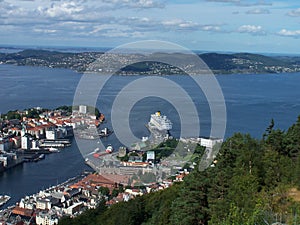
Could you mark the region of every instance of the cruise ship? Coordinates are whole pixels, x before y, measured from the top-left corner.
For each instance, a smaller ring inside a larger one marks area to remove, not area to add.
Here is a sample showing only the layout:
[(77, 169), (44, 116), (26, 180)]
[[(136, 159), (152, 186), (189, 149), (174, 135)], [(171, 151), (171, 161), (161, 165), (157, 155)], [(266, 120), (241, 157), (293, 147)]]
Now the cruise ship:
[(154, 129), (156, 129), (160, 131), (168, 131), (172, 129), (172, 124), (170, 120), (164, 115), (163, 114), (162, 116), (160, 111), (158, 111), (154, 114), (151, 114), (151, 116), (150, 120), (148, 124), (149, 128)]

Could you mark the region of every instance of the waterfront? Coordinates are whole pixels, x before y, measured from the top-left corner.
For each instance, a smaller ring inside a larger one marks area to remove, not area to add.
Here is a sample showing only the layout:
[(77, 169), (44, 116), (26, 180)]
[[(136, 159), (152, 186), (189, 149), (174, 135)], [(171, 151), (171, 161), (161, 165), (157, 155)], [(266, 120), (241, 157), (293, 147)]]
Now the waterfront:
[[(300, 102), (298, 85), (300, 81), (300, 74), (269, 74), (267, 75), (221, 75), (217, 76), (224, 93), (226, 101), (228, 118), (227, 123), (226, 137), (230, 136), (235, 132), (247, 132), (256, 137), (260, 137), (273, 117), (277, 128), (287, 129), (295, 120), (300, 112)], [(63, 105), (71, 105), (76, 87), (81, 75), (73, 71), (62, 69), (53, 69), (37, 67), (19, 67), (11, 65), (0, 65), (1, 101), (0, 112), (4, 113), (10, 110), (28, 108), (38, 106), (49, 108), (53, 108)], [(25, 195), (35, 193), (40, 190), (56, 184), (75, 176), (89, 168), (84, 164), (84, 160), (74, 141), (72, 146), (67, 148), (56, 154), (47, 155), (45, 160), (35, 163), (26, 163), (0, 175), (0, 194), (9, 194), (12, 198), (5, 206), (12, 204)], [(173, 107), (163, 101), (156, 98), (146, 98), (135, 105), (130, 116), (130, 124), (134, 133), (140, 137), (149, 134), (145, 125), (154, 111), (160, 110), (169, 117), (174, 124), (172, 132), (174, 136), (179, 136), (180, 125), (173, 121), (178, 121), (178, 115)], [(105, 126), (111, 128), (110, 117), (110, 111), (113, 99), (122, 87), (138, 77), (115, 76), (106, 86), (100, 96), (97, 106), (105, 115), (108, 122)], [(170, 78), (189, 90), (193, 99), (200, 98), (200, 102), (196, 104), (201, 114), (201, 131), (205, 135), (210, 130), (207, 104), (203, 101), (203, 95), (199, 94), (199, 90), (194, 89), (187, 76), (174, 76)], [(113, 144), (116, 149), (119, 144), (114, 133), (104, 141)], [(96, 142), (92, 142), (88, 147), (92, 151)]]
[(14, 168), (8, 170), (0, 174), (0, 191), (11, 196), (10, 201), (2, 207), (4, 207), (13, 204), (21, 198), (27, 195), (39, 192), (39, 190), (45, 189), (63, 182), (66, 180), (79, 174), (85, 170), (92, 171), (89, 167), (84, 164), (83, 159), (75, 144), (71, 146), (64, 149), (59, 153), (48, 154), (45, 159), (37, 162), (28, 163), (24, 163)]

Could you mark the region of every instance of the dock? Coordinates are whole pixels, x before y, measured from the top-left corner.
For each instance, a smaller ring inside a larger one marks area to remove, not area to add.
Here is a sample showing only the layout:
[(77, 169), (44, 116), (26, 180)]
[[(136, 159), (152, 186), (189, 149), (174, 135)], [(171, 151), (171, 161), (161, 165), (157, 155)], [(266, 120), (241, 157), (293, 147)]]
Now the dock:
[(40, 147), (43, 148), (52, 148), (50, 147), (59, 148), (64, 148), (71, 145), (71, 141), (68, 139), (63, 139), (51, 140), (43, 139), (41, 140), (40, 141)]

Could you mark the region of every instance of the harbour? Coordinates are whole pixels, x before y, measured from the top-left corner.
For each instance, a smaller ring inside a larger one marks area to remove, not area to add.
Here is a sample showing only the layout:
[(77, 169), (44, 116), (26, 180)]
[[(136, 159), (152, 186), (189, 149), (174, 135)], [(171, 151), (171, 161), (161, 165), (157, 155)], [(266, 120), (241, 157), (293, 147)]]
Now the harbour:
[[(255, 137), (259, 137), (269, 124), (272, 117), (277, 127), (284, 129), (294, 122), (300, 111), (300, 103), (298, 89), (300, 78), (299, 74), (284, 74), (276, 75), (268, 74), (268, 76), (256, 75), (246, 76), (238, 75), (221, 75), (217, 76), (224, 93), (228, 112), (226, 136), (227, 137), (238, 131), (243, 132), (248, 132)], [(0, 65), (1, 74), (0, 81), (4, 85), (0, 95), (1, 101), (0, 112), (4, 113), (12, 109), (23, 109), (38, 106), (49, 108), (72, 104), (75, 89), (81, 75), (70, 70), (29, 67), (19, 67), (12, 65)], [(41, 160), (36, 163), (23, 163), (0, 174), (0, 193), (6, 193), (11, 196), (11, 200), (1, 207), (5, 207), (20, 200), (23, 196), (35, 193), (50, 186), (55, 185), (79, 174), (85, 170), (92, 170), (85, 162), (84, 155), (97, 148), (99, 139), (93, 140), (82, 140), (86, 149), (79, 149), (75, 141), (57, 154), (47, 154), (45, 160)], [(165, 113), (173, 123), (172, 135), (179, 138), (180, 126), (176, 123), (180, 120), (175, 109), (166, 102), (148, 98), (133, 107), (130, 118), (132, 132), (138, 137), (148, 136), (149, 132), (145, 125), (149, 120), (149, 115), (158, 109)], [(107, 84), (108, 88), (103, 90), (102, 96), (96, 104), (106, 116), (107, 121), (110, 121), (110, 111), (113, 100), (118, 92), (123, 86), (137, 78), (116, 76)], [(196, 105), (199, 110), (203, 110), (201, 114), (201, 134), (205, 136), (209, 134), (210, 127), (208, 123), (209, 115), (206, 105), (201, 103), (202, 98), (189, 82), (188, 76), (173, 76), (169, 78), (176, 82), (178, 82), (189, 91), (193, 99), (200, 99)], [(118, 141), (115, 130), (110, 136), (101, 139), (105, 146), (111, 143), (115, 150), (123, 144)], [(23, 86), (33, 86), (30, 90), (24, 90)], [(104, 125), (113, 130), (109, 122)], [(288, 86), (288, 90), (276, 91)], [(239, 86), (234, 85), (237, 81)], [(54, 93), (49, 96), (49, 92)]]

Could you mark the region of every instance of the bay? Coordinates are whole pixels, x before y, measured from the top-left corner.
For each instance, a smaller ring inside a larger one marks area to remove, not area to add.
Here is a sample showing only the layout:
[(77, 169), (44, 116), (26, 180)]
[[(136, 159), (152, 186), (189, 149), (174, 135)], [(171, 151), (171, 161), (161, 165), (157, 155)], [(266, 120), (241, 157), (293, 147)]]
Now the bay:
[[(300, 92), (299, 88), (300, 73), (284, 74), (216, 75), (223, 92), (227, 110), (227, 123), (225, 137), (229, 137), (236, 132), (249, 133), (256, 138), (260, 138), (273, 117), (276, 128), (285, 129), (295, 122), (300, 112)], [(10, 65), (0, 65), (0, 112), (4, 113), (10, 110), (21, 109), (39, 106), (46, 108), (55, 108), (62, 105), (72, 105), (73, 99), (77, 85), (83, 75), (70, 70)], [(35, 163), (28, 163), (0, 174), (0, 194), (8, 194), (13, 196), (8, 205), (14, 203), (24, 196), (35, 193), (40, 190), (56, 184), (79, 174), (83, 171), (89, 169), (84, 163), (84, 159), (74, 140), (72, 146), (56, 154), (47, 155), (45, 160)], [(174, 107), (164, 99), (153, 97), (146, 97), (135, 104), (130, 113), (129, 122), (132, 132), (139, 138), (149, 134), (145, 126), (149, 119), (151, 113), (160, 110), (170, 118), (173, 123), (172, 135), (180, 137), (180, 116)], [(199, 114), (200, 126), (200, 134), (206, 136), (210, 134), (210, 110), (204, 95), (188, 76), (175, 75), (166, 77), (178, 84), (186, 90), (194, 102)], [(116, 96), (121, 93), (123, 87), (142, 76), (113, 76), (105, 85), (100, 94), (96, 106), (107, 116), (105, 126), (112, 128), (111, 119), (111, 111), (113, 102)], [(104, 140), (103, 144), (112, 144), (116, 148), (122, 144), (114, 134)], [(87, 141), (85, 152), (93, 151), (97, 143)]]

